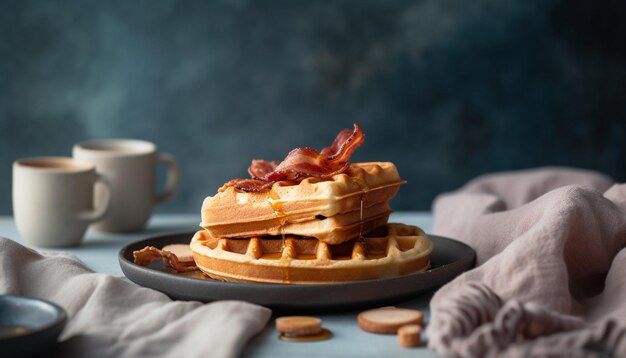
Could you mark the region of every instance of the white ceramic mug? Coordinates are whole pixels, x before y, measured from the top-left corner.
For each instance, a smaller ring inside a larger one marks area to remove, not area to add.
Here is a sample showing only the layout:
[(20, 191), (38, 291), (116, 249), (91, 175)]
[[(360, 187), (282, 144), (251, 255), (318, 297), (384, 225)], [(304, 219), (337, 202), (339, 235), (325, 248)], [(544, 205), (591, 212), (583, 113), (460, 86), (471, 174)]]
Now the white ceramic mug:
[[(170, 198), (177, 188), (179, 175), (177, 163), (171, 155), (164, 153), (158, 153), (155, 144), (146, 141), (130, 139), (106, 139), (82, 142), (73, 146), (73, 156), (76, 160), (94, 165), (99, 172), (106, 176), (111, 183), (111, 205), (110, 212), (104, 220), (94, 223), (93, 228), (99, 231), (112, 232), (129, 232), (142, 230), (152, 213), (154, 207)], [(166, 189), (160, 194), (156, 194), (156, 169), (159, 162), (165, 164), (168, 170)], [(96, 190), (96, 203), (99, 203), (103, 195), (102, 191)]]
[[(89, 224), (103, 218), (107, 212), (110, 192), (109, 185), (105, 178), (97, 174), (93, 165), (77, 162), (71, 158), (61, 157), (40, 157), (16, 160), (13, 165), (13, 212), (18, 231), (23, 239), (36, 246), (49, 247), (75, 246), (80, 244)], [(94, 207), (94, 192), (96, 188), (101, 190), (101, 201)], [(105, 185), (95, 185), (99, 182)]]

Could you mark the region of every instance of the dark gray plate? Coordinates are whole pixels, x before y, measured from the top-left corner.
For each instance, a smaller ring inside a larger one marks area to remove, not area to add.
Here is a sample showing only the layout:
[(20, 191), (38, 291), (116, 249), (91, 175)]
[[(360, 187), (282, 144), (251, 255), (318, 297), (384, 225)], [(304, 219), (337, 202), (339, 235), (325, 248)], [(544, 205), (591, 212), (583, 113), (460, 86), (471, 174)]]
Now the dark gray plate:
[(0, 357), (25, 357), (35, 355), (45, 355), (44, 352), (50, 352), (56, 343), (58, 337), (66, 323), (67, 315), (62, 308), (50, 302), (29, 297), (10, 295), (0, 295), (0, 341)]
[(473, 267), (476, 253), (466, 244), (447, 238), (429, 235), (434, 244), (431, 260), (432, 268), (427, 271), (398, 277), (346, 283), (306, 285), (298, 284), (291, 285), (252, 283), (232, 283), (187, 277), (169, 273), (163, 270), (162, 264), (145, 267), (134, 264), (132, 252), (148, 246), (162, 247), (168, 244), (189, 243), (194, 232), (160, 236), (140, 241), (127, 245), (120, 250), (119, 259), (121, 269), (128, 278), (139, 285), (155, 289), (162, 292), (175, 299), (207, 302), (217, 300), (242, 300), (282, 310), (306, 310), (353, 309), (402, 301), (439, 286), (451, 280), (461, 273)]

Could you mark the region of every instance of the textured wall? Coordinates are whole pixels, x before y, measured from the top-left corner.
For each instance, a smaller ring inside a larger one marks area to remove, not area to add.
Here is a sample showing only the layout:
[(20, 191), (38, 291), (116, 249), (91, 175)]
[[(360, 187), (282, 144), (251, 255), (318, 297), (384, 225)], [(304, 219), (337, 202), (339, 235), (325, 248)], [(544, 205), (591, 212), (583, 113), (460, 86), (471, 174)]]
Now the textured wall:
[(573, 165), (601, 170), (622, 181), (626, 180), (626, 45), (626, 19), (624, 2), (483, 0), (365, 1), (92, 1), (0, 1), (0, 214), (10, 213), (11, 162), (16, 158), (37, 155), (69, 155), (73, 143), (89, 138), (134, 137), (155, 141), (161, 149), (177, 156), (182, 167), (182, 189), (161, 211), (197, 212), (205, 195), (212, 194), (225, 180), (244, 175), (252, 158), (281, 159), (295, 146), (325, 147), (338, 131), (357, 121), (368, 136), (353, 160), (393, 160), (409, 183), (403, 187), (393, 207), (405, 210), (428, 209), (435, 194), (455, 188), (476, 175), (486, 172), (544, 165)]

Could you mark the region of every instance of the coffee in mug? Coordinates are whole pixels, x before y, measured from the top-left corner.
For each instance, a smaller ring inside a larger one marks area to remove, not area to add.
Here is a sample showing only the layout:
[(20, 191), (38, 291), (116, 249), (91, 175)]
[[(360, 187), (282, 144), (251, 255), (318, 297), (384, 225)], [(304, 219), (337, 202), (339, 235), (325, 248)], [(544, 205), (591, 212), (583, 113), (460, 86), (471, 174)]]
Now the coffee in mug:
[[(88, 141), (76, 144), (73, 148), (73, 157), (78, 161), (95, 165), (96, 169), (108, 178), (111, 183), (111, 203), (110, 214), (103, 220), (96, 223), (91, 227), (99, 231), (112, 232), (130, 232), (142, 230), (152, 213), (154, 207), (170, 198), (177, 188), (179, 175), (177, 163), (171, 155), (164, 153), (158, 153), (155, 144), (146, 141), (130, 139), (107, 139)], [(161, 193), (156, 195), (156, 183), (157, 163), (164, 163), (168, 170), (166, 189)], [(96, 203), (100, 202), (104, 193), (96, 190)]]
[[(98, 220), (105, 216), (109, 205), (110, 191), (107, 180), (96, 172), (94, 165), (78, 162), (71, 158), (61, 157), (38, 157), (17, 160), (13, 164), (13, 188), (12, 193), (14, 218), (18, 231), (23, 239), (33, 245), (44, 247), (54, 247), (75, 246), (80, 244), (89, 224)], [(94, 207), (94, 189), (100, 189), (100, 202)]]

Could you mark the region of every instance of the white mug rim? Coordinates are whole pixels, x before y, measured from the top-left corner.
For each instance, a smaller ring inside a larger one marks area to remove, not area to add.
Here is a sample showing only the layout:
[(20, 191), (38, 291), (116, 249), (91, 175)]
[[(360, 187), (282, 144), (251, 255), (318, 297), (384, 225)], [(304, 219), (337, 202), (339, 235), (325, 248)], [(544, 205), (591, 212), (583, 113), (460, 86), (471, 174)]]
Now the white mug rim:
[(152, 154), (156, 152), (156, 145), (153, 143), (148, 141), (137, 139), (115, 138), (110, 138), (108, 139), (97, 139), (80, 142), (74, 145), (73, 149), (74, 155), (78, 151), (86, 153), (94, 157), (101, 157), (105, 158), (112, 157), (129, 157), (147, 155)]
[[(14, 168), (18, 168), (22, 170), (29, 170), (44, 173), (59, 174), (82, 173), (93, 171), (95, 171), (95, 167), (93, 164), (79, 161), (71, 157), (55, 156), (40, 156), (34, 157), (21, 158), (14, 161)], [(37, 163), (50, 163), (53, 165), (37, 165)], [(54, 162), (63, 164), (56, 166)]]

